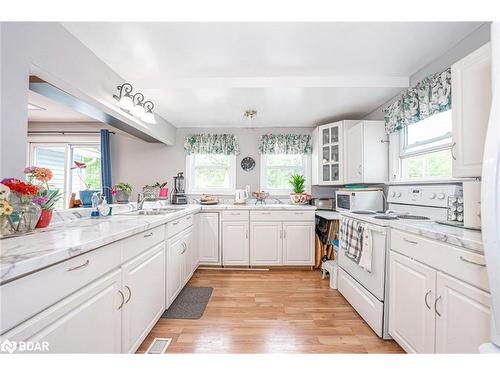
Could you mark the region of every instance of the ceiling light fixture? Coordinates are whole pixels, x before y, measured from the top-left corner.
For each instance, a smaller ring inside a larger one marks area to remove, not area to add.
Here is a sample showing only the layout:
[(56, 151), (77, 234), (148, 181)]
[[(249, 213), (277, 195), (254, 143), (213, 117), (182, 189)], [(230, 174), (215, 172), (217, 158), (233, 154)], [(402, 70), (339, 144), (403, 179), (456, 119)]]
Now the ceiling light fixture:
[(133, 86), (129, 83), (124, 83), (124, 84), (117, 86), (118, 91), (118, 95), (113, 95), (113, 98), (118, 101), (117, 105), (122, 109), (128, 112), (133, 116), (138, 118), (147, 123), (152, 124), (156, 124), (155, 116), (153, 112), (154, 104), (150, 101), (145, 101), (144, 95), (140, 92), (133, 94)]
[(257, 115), (257, 111), (255, 110), (246, 110), (244, 113), (244, 117), (251, 120), (255, 119)]

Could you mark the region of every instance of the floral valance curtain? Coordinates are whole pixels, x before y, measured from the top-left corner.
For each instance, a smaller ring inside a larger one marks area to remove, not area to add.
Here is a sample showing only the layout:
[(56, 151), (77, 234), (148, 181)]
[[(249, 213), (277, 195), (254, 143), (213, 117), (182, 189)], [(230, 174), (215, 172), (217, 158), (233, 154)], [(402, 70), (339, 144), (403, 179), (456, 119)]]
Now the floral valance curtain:
[(390, 134), (418, 121), (422, 120), (434, 114), (451, 109), (451, 69), (449, 68), (444, 71), (427, 77), (421, 81), (415, 86), (405, 91), (403, 95), (399, 99), (384, 110), (385, 126), (386, 132)]
[(259, 151), (262, 154), (304, 154), (311, 153), (312, 148), (311, 143), (311, 135), (295, 134), (266, 134), (261, 136)]
[(184, 144), (184, 148), (187, 154), (220, 154), (229, 155), (233, 154), (237, 155), (240, 153), (239, 148), (239, 144), (236, 136), (232, 134), (193, 134), (186, 136)]

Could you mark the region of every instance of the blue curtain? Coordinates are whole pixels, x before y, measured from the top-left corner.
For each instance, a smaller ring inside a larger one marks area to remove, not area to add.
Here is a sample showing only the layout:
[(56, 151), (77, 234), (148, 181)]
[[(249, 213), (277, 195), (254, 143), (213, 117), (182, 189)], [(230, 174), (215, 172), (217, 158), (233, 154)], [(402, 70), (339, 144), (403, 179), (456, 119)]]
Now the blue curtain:
[(109, 131), (105, 129), (101, 129), (100, 133), (101, 143), (101, 180), (102, 192), (106, 199), (108, 203), (112, 203), (112, 192), (111, 167), (110, 144), (110, 135)]

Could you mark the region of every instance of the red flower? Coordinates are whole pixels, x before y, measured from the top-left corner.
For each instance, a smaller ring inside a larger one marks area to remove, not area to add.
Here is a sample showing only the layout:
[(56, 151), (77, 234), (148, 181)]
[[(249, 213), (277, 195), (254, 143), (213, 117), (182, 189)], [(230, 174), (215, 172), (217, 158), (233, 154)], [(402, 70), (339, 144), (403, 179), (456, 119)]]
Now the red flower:
[(10, 188), (11, 191), (23, 196), (28, 196), (35, 195), (38, 191), (38, 187), (32, 184), (24, 182), (20, 180), (12, 178), (8, 178), (3, 180), (0, 182)]

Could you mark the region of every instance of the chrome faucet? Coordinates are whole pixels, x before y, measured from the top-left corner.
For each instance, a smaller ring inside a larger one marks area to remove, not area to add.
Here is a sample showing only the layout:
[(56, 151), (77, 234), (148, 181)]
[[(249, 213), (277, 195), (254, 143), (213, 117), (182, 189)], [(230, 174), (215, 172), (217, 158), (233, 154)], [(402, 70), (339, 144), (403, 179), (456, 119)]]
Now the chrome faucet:
[(143, 208), (144, 203), (146, 200), (146, 198), (143, 193), (139, 193), (137, 197), (137, 210), (142, 210)]

